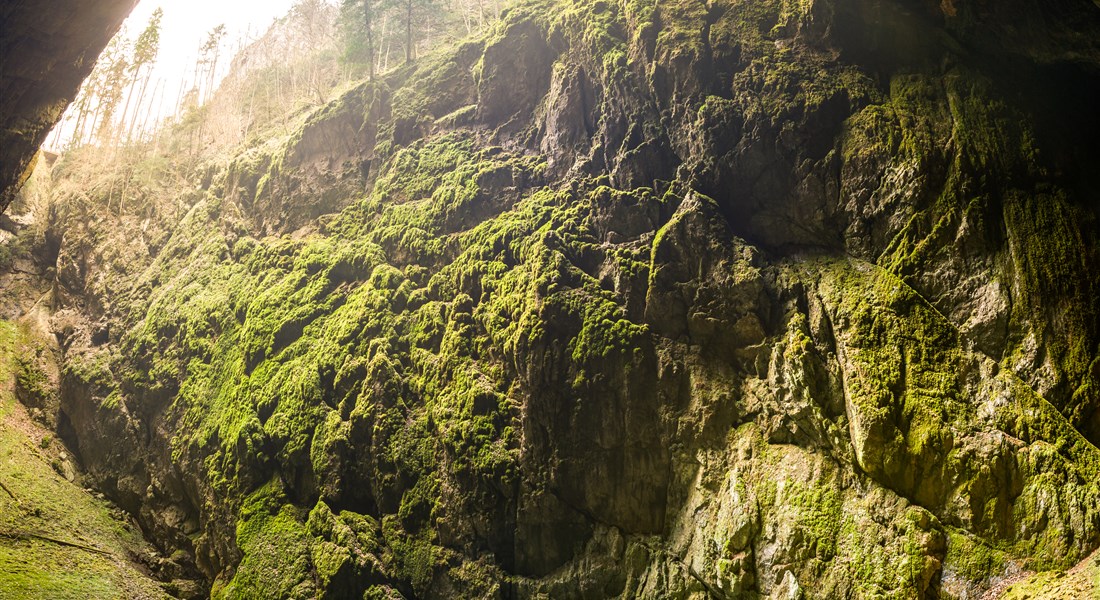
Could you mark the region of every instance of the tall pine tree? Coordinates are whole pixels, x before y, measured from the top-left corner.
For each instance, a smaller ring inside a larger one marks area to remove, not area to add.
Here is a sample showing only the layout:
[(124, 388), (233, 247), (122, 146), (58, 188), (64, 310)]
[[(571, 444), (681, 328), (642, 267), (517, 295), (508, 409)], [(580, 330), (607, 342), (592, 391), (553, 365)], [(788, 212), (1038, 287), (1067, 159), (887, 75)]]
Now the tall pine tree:
[(367, 65), (369, 79), (373, 79), (375, 75), (377, 56), (375, 34), (375, 24), (384, 5), (380, 0), (342, 0), (340, 17), (344, 42), (344, 58), (349, 62)]
[(132, 101), (135, 88), (140, 80), (141, 85), (127, 131), (127, 142), (132, 136), (135, 125), (138, 119), (151, 76), (153, 65), (159, 52), (160, 44), (161, 22), (163, 15), (163, 10), (158, 7), (153, 13), (147, 25), (135, 42), (133, 57), (130, 67), (132, 77), (132, 81), (127, 101), (127, 108), (123, 114), (124, 121), (131, 101)]

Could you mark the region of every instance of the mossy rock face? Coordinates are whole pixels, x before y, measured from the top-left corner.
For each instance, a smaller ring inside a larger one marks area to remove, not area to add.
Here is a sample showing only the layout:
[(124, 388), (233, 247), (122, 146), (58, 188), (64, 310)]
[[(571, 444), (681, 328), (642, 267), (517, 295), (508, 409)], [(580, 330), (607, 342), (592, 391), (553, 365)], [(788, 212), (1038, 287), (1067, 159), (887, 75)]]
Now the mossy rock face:
[[(46, 405), (22, 406), (19, 401), (42, 399), (25, 393), (40, 388), (56, 394), (56, 386), (40, 382), (49, 378), (39, 370), (42, 364), (53, 362), (56, 351), (29, 320), (18, 324), (0, 319), (0, 479), (0, 597), (16, 600), (87, 598), (94, 599), (129, 598), (155, 600), (170, 598), (164, 585), (152, 577), (154, 568), (158, 579), (175, 580), (174, 586), (201, 593), (203, 585), (186, 568), (187, 558), (160, 555), (118, 507), (83, 488), (80, 473), (70, 451), (45, 426), (43, 418), (32, 419), (31, 413), (45, 414)], [(15, 390), (23, 390), (17, 400)]]
[(16, 373), (14, 390), (16, 398), (31, 410), (35, 417), (49, 427), (55, 426), (59, 403), (58, 395), (59, 373), (56, 361), (56, 349), (36, 336), (26, 336), (33, 341), (20, 348), (20, 353), (16, 359)]
[[(153, 538), (191, 554), (219, 597), (925, 598), (981, 592), (1020, 569), (1066, 569), (1100, 544), (1100, 453), (1097, 449), (1097, 230), (1088, 160), (1056, 153), (1069, 134), (1035, 115), (1033, 100), (1014, 94), (997, 60), (1000, 18), (961, 3), (793, 2), (542, 2), (516, 4), (488, 34), (360, 86), (303, 119), (302, 129), (206, 166), (183, 211), (156, 219), (166, 234), (151, 253), (131, 242), (142, 222), (127, 215), (115, 237), (74, 236), (58, 272), (63, 294), (110, 310), (107, 342), (72, 333), (62, 366), (59, 431), (80, 452), (92, 481), (138, 518)], [(1092, 46), (1069, 21), (1051, 17), (1043, 42), (1024, 51), (1029, 70), (1057, 79), (1051, 47), (1092, 62)], [(949, 33), (984, 32), (965, 49)]]

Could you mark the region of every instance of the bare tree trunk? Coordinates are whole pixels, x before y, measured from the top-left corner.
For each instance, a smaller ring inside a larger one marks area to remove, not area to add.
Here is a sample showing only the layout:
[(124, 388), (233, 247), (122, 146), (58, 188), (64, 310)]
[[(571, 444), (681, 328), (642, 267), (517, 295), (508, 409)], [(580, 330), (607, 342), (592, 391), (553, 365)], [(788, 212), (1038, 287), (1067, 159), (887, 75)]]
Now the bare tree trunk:
[(77, 112), (77, 121), (75, 125), (73, 135), (70, 141), (71, 144), (74, 140), (79, 143), (82, 136), (84, 123), (86, 119), (86, 113), (87, 107), (86, 96), (79, 101)]
[(177, 115), (181, 107), (184, 91), (186, 85), (185, 81), (185, 77), (181, 77), (181, 79), (176, 101), (174, 106), (173, 115)]
[(80, 102), (80, 106), (78, 110), (79, 117), (75, 134), (75, 141), (77, 145), (83, 144), (85, 129), (90, 110), (89, 92), (85, 92)]
[(473, 22), (469, 2), (463, 2), (459, 10), (460, 10), (467, 35), (471, 34), (473, 30)]
[[(386, 58), (386, 64), (383, 64), (383, 46), (386, 41), (386, 37), (388, 21), (388, 15), (384, 15), (382, 21), (381, 29), (378, 41), (379, 41), (378, 48), (376, 54), (372, 48), (371, 57), (371, 62), (377, 61), (379, 68), (378, 70), (384, 72), (388, 67), (388, 55)], [(372, 63), (372, 77), (373, 77), (374, 65)]]
[(415, 53), (412, 45), (413, 35), (412, 36), (413, 26), (412, 22), (414, 5), (413, 0), (405, 0), (406, 14), (406, 37), (405, 60), (406, 64), (414, 61)]
[[(366, 29), (368, 65), (368, 79), (373, 81), (376, 75), (374, 62), (375, 42), (373, 31), (373, 12), (371, 4), (372, 0), (364, 0), (365, 25)], [(383, 20), (383, 30), (385, 26), (385, 20)]]
[[(124, 109), (121, 115), (120, 122), (124, 124), (126, 123), (132, 99), (133, 99), (134, 89), (140, 76), (140, 71), (135, 69), (133, 78), (130, 83), (129, 89), (126, 96), (126, 101), (124, 105)], [(121, 129), (120, 127), (119, 138), (121, 135)], [(116, 139), (116, 145), (119, 140)]]
[(209, 75), (208, 94), (207, 100), (211, 99), (215, 91), (214, 84), (215, 86), (216, 70), (220, 53), (220, 43), (219, 46), (215, 49)]
[[(149, 109), (146, 113), (139, 131), (138, 140), (139, 143), (144, 140), (145, 134), (151, 118), (154, 120), (154, 126), (162, 108), (164, 98), (163, 79), (158, 79), (158, 83), (154, 88)], [(156, 112), (156, 118), (154, 118), (154, 112), (152, 109), (153, 104), (155, 103), (159, 92), (160, 98), (160, 105)]]
[(154, 142), (153, 155), (156, 155), (159, 151), (159, 145), (160, 141), (159, 128), (160, 120), (163, 113), (163, 108), (165, 97), (165, 93), (167, 85), (167, 80), (159, 80), (164, 84), (161, 89), (160, 101), (153, 124), (154, 128), (152, 138)]
[(100, 127), (99, 122), (100, 117), (102, 113), (102, 100), (97, 106), (91, 122), (91, 127), (89, 133), (89, 141), (93, 140), (96, 135), (98, 130), (97, 127)]
[(204, 78), (202, 70), (203, 63), (201, 53), (196, 59), (196, 61), (192, 87), (198, 90), (196, 102), (201, 105), (203, 100), (202, 95), (201, 83)]
[(127, 131), (127, 143), (131, 141), (134, 129), (136, 125), (138, 118), (141, 113), (141, 106), (142, 106), (149, 81), (152, 75), (151, 69), (145, 69), (142, 85), (138, 97), (138, 101), (136, 106)]

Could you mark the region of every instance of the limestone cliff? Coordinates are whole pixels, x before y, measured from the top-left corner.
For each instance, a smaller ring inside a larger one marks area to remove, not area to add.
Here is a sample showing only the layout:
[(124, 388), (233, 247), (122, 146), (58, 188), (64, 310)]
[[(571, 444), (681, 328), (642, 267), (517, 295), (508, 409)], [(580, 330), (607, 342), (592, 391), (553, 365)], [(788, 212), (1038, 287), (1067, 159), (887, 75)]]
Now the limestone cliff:
[(99, 488), (136, 517), (161, 548), (184, 549), (218, 598), (973, 598), (1017, 571), (1067, 568), (1100, 547), (1100, 262), (1096, 208), (1099, 170), (1100, 8), (1086, 1), (871, 0), (532, 0), (512, 7), (493, 31), (354, 89), (314, 112), (290, 136), (242, 147), (231, 159), (199, 168), (198, 187), (175, 199), (179, 217), (137, 204), (105, 235), (74, 204), (58, 214), (56, 329), (64, 349), (58, 429)]

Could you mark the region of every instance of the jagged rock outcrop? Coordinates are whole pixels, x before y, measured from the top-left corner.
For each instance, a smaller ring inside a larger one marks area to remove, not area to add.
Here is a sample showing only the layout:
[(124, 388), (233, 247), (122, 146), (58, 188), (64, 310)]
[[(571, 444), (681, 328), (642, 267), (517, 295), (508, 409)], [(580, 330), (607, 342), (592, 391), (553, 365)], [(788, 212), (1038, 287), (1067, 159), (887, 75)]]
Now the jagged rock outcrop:
[(1100, 321), (1094, 299), (1100, 282), (1095, 195), (1095, 110), (1059, 92), (1100, 86), (1095, 36), (1100, 9), (1087, 2), (1015, 2), (992, 9), (976, 1), (581, 2), (544, 0), (516, 5), (488, 35), (361, 86), (314, 114), (285, 145), (245, 148), (226, 166), (209, 168), (164, 243), (112, 269), (108, 253), (63, 248), (61, 260), (86, 265), (65, 288), (110, 318), (107, 339), (67, 341), (60, 421), (91, 475), (160, 542), (189, 551), (217, 597), (971, 598), (1014, 570), (1067, 567), (1100, 546)]
[(2, 214), (28, 176), (36, 153), (94, 66), (97, 57), (136, 4), (138, 0), (98, 0), (91, 2), (68, 0), (14, 0), (0, 6), (0, 21), (4, 24), (0, 39), (0, 53), (3, 57), (3, 71), (0, 77), (0, 210)]

